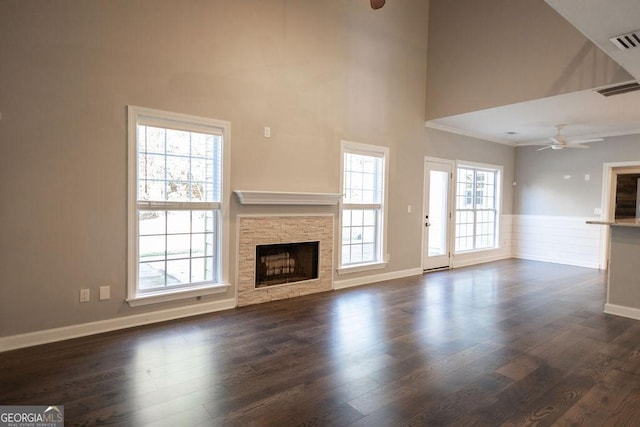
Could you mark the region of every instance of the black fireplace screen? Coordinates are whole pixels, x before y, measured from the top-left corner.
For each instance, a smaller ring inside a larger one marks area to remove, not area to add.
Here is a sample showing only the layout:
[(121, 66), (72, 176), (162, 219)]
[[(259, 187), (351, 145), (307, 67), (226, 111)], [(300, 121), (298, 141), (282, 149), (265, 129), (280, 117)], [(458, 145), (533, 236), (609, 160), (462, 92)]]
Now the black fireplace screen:
[(314, 279), (318, 278), (318, 264), (319, 242), (316, 241), (312, 242), (308, 242), (262, 245), (256, 245), (256, 264), (255, 287), (258, 288), (289, 283)]

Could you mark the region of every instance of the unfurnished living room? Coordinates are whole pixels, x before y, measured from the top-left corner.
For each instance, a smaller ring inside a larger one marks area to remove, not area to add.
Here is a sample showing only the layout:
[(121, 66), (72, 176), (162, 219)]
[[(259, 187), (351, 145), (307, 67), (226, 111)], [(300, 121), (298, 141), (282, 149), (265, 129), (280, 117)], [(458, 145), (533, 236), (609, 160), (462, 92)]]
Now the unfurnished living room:
[(237, 426), (545, 425), (640, 426), (640, 84), (640, 4), (635, 0), (56, 0), (0, 0), (0, 425)]

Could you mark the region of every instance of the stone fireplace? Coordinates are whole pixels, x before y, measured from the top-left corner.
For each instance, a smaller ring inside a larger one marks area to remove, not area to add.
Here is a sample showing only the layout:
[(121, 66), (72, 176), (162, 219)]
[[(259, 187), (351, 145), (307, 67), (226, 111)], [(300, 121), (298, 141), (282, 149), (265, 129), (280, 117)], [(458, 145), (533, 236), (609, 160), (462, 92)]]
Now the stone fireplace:
[(332, 287), (334, 219), (332, 215), (273, 215), (247, 216), (239, 215), (238, 220), (238, 306), (242, 306), (305, 295), (319, 292), (330, 291)]

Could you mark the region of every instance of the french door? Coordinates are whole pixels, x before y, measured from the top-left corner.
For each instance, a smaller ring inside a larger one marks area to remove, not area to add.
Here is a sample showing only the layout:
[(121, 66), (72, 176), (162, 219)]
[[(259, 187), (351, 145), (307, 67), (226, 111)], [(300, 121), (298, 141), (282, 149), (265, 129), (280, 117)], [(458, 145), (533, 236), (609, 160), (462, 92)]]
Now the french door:
[(452, 216), (452, 196), (453, 162), (441, 159), (425, 158), (424, 181), (423, 234), (423, 259), (422, 266), (424, 271), (449, 267), (451, 254), (450, 241), (450, 235)]

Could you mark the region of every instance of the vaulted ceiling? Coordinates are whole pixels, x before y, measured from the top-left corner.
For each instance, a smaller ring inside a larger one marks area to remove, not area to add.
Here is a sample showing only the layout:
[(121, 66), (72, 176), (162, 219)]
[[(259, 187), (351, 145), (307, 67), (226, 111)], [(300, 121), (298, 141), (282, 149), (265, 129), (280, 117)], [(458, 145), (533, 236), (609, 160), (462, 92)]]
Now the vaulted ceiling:
[[(548, 138), (556, 133), (555, 125), (564, 124), (563, 134), (569, 138), (606, 137), (640, 133), (640, 91), (606, 97), (594, 90), (587, 90), (441, 118), (428, 121), (427, 126), (515, 146), (536, 144), (548, 142)], [(640, 30), (640, 3), (636, 0), (545, 0), (551, 7), (626, 70), (634, 78), (640, 80), (640, 43), (630, 49), (620, 50), (609, 38)]]

